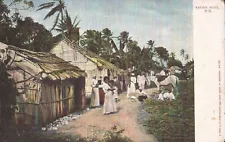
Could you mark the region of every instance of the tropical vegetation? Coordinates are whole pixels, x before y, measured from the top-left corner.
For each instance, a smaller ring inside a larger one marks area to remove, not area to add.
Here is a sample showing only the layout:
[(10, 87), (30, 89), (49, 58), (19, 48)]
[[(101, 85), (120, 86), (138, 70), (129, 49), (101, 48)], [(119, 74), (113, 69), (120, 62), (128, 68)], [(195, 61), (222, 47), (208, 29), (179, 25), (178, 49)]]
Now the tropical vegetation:
[(181, 95), (178, 96), (175, 101), (166, 101), (148, 100), (145, 105), (145, 107), (146, 111), (150, 113), (150, 115), (147, 124), (146, 123), (148, 131), (157, 138), (159, 142), (193, 142), (195, 141), (194, 112), (194, 80), (193, 78), (187, 81), (181, 82)]
[[(64, 0), (53, 0), (50, 2), (44, 3), (38, 6), (37, 11), (45, 9), (51, 10), (45, 15), (44, 19), (46, 19), (55, 16), (54, 22), (50, 30), (46, 29), (43, 25), (35, 21), (30, 17), (22, 17), (18, 9), (14, 10), (10, 8), (13, 4), (20, 3), (24, 4), (26, 6), (25, 10), (34, 6), (32, 1), (20, 0), (11, 0), (12, 2), (8, 5), (5, 4), (3, 0), (0, 0), (0, 42), (7, 44), (14, 45), (18, 47), (23, 48), (37, 52), (49, 52), (54, 43), (66, 37), (83, 48), (85, 48), (95, 53), (124, 70), (132, 70), (136, 73), (153, 71), (158, 72), (163, 69), (173, 67), (171, 66), (176, 66), (180, 68), (185, 72), (184, 79), (193, 78), (194, 74), (194, 59), (190, 60), (190, 57), (184, 49), (181, 49), (179, 54), (183, 60), (179, 60), (174, 52), (170, 52), (166, 47), (160, 46), (156, 46), (156, 41), (149, 39), (144, 47), (140, 47), (137, 41), (130, 36), (129, 31), (121, 31), (120, 35), (116, 35), (107, 27), (100, 31), (93, 29), (86, 30), (83, 34), (80, 34), (79, 27), (80, 20), (79, 20), (77, 15), (73, 21), (67, 9)], [(150, 129), (148, 130), (152, 133), (161, 141), (181, 141), (185, 138), (189, 139), (186, 141), (192, 141), (194, 133), (193, 124), (194, 120), (193, 113), (193, 80), (188, 80), (190, 81), (182, 83), (182, 90), (183, 95), (179, 96), (175, 102), (158, 102), (149, 100), (146, 106), (146, 110), (150, 112), (151, 114), (148, 125)], [(116, 139), (121, 139), (129, 141), (127, 138), (123, 138), (111, 132), (107, 135)], [(53, 31), (57, 32), (57, 36), (53, 36)], [(106, 141), (112, 141), (108, 136)], [(0, 78), (5, 78), (2, 73)], [(186, 128), (182, 128), (185, 124)], [(186, 86), (190, 87), (188, 90)]]
[[(49, 52), (54, 43), (66, 37), (75, 43), (95, 53), (114, 64), (120, 68), (124, 70), (132, 70), (137, 73), (142, 72), (140, 71), (148, 72), (152, 70), (157, 72), (168, 67), (175, 66), (182, 68), (184, 68), (186, 63), (190, 62), (189, 56), (183, 48), (180, 52), (183, 61), (177, 59), (174, 52), (169, 52), (167, 48), (162, 46), (157, 47), (155, 41), (151, 39), (148, 41), (146, 41), (146, 46), (140, 47), (137, 41), (130, 36), (128, 31), (123, 31), (118, 35), (116, 35), (107, 27), (99, 31), (93, 29), (87, 30), (81, 35), (79, 29), (80, 29), (79, 24), (82, 20), (79, 20), (77, 15), (73, 21), (67, 10), (65, 2), (62, 0), (54, 0), (41, 4), (37, 7), (37, 11), (45, 9), (49, 9), (49, 12), (45, 15), (44, 20), (54, 16), (55, 18), (54, 22), (51, 29), (47, 30), (42, 24), (33, 21), (32, 17), (22, 17), (18, 10), (10, 10), (10, 6), (14, 3), (21, 2), (29, 8), (34, 6), (32, 1), (28, 1), (14, 0), (10, 5), (6, 5), (2, 0), (0, 6), (0, 32), (2, 33), (0, 36), (0, 41), (4, 43), (13, 45), (30, 50), (34, 51), (38, 51)], [(51, 35), (54, 30), (58, 34), (55, 36)]]

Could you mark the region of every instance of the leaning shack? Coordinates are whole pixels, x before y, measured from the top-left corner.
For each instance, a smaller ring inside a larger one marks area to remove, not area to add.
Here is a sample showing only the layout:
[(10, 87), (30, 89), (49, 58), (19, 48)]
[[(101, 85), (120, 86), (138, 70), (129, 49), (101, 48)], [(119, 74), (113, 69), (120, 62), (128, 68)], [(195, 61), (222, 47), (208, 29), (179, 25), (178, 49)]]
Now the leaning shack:
[(0, 49), (5, 50), (6, 56), (8, 61), (7, 65), (8, 71), (7, 71), (13, 78), (15, 80), (16, 86), (20, 94), (16, 99), (17, 101), (18, 110), (15, 114), (17, 124), (20, 124), (30, 126), (34, 125), (41, 126), (58, 118), (80, 109), (84, 109), (86, 104), (85, 91), (85, 72), (79, 68), (65, 61), (50, 53), (36, 52), (31, 51), (0, 43)]

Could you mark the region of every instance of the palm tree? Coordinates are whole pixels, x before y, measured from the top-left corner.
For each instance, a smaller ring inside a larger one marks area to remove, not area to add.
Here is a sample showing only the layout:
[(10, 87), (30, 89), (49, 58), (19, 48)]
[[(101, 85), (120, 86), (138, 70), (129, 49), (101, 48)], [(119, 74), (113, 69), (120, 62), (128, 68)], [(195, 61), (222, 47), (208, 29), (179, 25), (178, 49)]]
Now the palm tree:
[(112, 61), (114, 57), (112, 57), (116, 54), (113, 54), (113, 47), (112, 43), (113, 43), (115, 44), (112, 38), (113, 38), (112, 35), (113, 35), (112, 31), (107, 28), (106, 28), (101, 31), (102, 35), (103, 45), (102, 51), (103, 53), (103, 57), (107, 60), (111, 62)]
[(180, 54), (182, 57), (182, 58), (184, 62), (184, 58), (186, 51), (183, 49), (180, 50)]
[(79, 30), (78, 23), (79, 25), (80, 21), (81, 20), (77, 21), (77, 16), (75, 17), (73, 23), (70, 16), (69, 15), (67, 10), (65, 10), (65, 17), (62, 19), (60, 21), (56, 26), (55, 30), (58, 32), (60, 32), (60, 34), (62, 33), (66, 33), (66, 37), (72, 41), (76, 42), (77, 44), (79, 40)]
[(108, 39), (106, 40), (110, 40), (111, 39), (113, 34), (112, 31), (107, 28), (106, 28), (102, 30), (103, 38)]
[(52, 26), (51, 31), (53, 30), (59, 21), (59, 19), (60, 15), (62, 20), (64, 16), (63, 15), (63, 11), (65, 7), (65, 5), (64, 0), (53, 0), (53, 1), (41, 4), (40, 6), (39, 4), (37, 11), (45, 9), (52, 8), (47, 14), (44, 18), (44, 20), (52, 16), (56, 13), (57, 13), (56, 19), (55, 19), (53, 27)]
[[(129, 37), (129, 32), (125, 31), (124, 31), (122, 32), (121, 32), (118, 38), (119, 42), (119, 53), (117, 53), (121, 56), (121, 60), (123, 60), (123, 65), (125, 69), (128, 69), (130, 67), (132, 66), (129, 66), (130, 62), (128, 58), (129, 58), (129, 54), (124, 54), (129, 50), (127, 46), (128, 42), (131, 41), (131, 37)], [(123, 50), (126, 49), (126, 51)]]
[(147, 45), (150, 47), (148, 48), (153, 48), (155, 43), (153, 40), (149, 40), (147, 43)]
[(150, 59), (151, 61), (150, 68), (152, 68), (154, 61), (153, 63), (153, 58), (155, 55), (155, 50), (154, 45), (155, 47), (155, 41), (151, 40), (150, 39), (147, 43), (149, 49), (150, 49), (148, 53), (149, 53)]
[(170, 55), (171, 58), (175, 59), (175, 53), (173, 52), (171, 52)]
[(82, 45), (85, 49), (86, 48), (91, 51), (99, 55), (103, 54), (102, 53), (103, 44), (102, 46), (103, 41), (102, 38), (102, 33), (98, 31), (94, 30), (86, 30), (88, 31), (84, 32), (83, 36), (82, 36), (80, 41), (81, 47)]
[[(129, 59), (129, 55), (125, 53), (129, 52), (127, 51), (129, 50), (127, 46), (130, 41), (131, 41), (131, 37), (129, 37), (129, 32), (125, 31), (123, 31), (123, 33), (122, 31), (118, 37), (112, 37), (111, 35), (110, 40), (111, 46), (114, 50), (114, 63), (119, 62), (121, 68), (125, 69), (126, 71), (129, 67), (130, 62)], [(117, 46), (113, 40), (113, 38), (117, 38), (119, 41), (119, 45)], [(126, 49), (126, 52), (123, 50)]]
[(185, 59), (188, 63), (189, 57), (189, 55), (187, 53), (185, 56)]
[(169, 58), (169, 54), (167, 49), (163, 47), (158, 47), (156, 48), (155, 49), (157, 54), (159, 59), (160, 59), (161, 66), (164, 68), (163, 60), (165, 62), (167, 62)]
[[(125, 49), (128, 43), (131, 39), (131, 37), (129, 37), (129, 32), (125, 31), (123, 31), (122, 33), (121, 31), (119, 38), (118, 36), (119, 44), (119, 49), (122, 51)], [(128, 50), (127, 48), (126, 50)]]

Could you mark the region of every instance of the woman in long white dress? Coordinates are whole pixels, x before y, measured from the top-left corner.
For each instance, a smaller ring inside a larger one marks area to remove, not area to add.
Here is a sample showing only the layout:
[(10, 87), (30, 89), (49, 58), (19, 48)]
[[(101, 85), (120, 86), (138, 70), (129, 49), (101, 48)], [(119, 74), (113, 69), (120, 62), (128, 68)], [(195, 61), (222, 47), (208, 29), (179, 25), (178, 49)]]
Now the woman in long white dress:
[(103, 114), (108, 114), (114, 112), (113, 103), (113, 101), (112, 101), (114, 97), (113, 96), (113, 89), (110, 87), (108, 83), (109, 83), (109, 81), (108, 77), (104, 77), (104, 81), (102, 85), (103, 90), (105, 94), (105, 98), (103, 108)]
[(116, 86), (114, 81), (112, 79), (110, 82), (110, 87), (113, 88), (112, 101), (111, 99), (113, 107), (113, 112), (117, 112), (117, 102), (116, 104), (118, 97), (118, 88)]
[(131, 74), (130, 83), (130, 87), (128, 89), (127, 93), (127, 97), (131, 97), (130, 96), (131, 93), (135, 93), (136, 91), (136, 87), (135, 86), (136, 82), (136, 78), (134, 74), (134, 73)]
[(98, 82), (96, 78), (96, 76), (94, 76), (92, 80), (91, 86), (92, 86), (91, 102), (91, 107), (96, 107), (100, 106), (100, 102), (99, 91)]

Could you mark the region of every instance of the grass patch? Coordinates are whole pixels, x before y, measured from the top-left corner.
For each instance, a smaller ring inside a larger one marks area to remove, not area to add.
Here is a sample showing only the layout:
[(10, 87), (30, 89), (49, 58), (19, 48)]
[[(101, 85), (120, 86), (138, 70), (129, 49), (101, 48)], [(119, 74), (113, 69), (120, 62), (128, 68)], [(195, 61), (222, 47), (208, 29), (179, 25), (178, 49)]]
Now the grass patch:
[(0, 142), (132, 142), (128, 137), (122, 136), (122, 134), (124, 130), (118, 130), (115, 126), (114, 129), (112, 129), (103, 133), (104, 134), (104, 138), (100, 140), (99, 140), (95, 137), (87, 137), (83, 138), (78, 135), (70, 133), (59, 133), (56, 131), (47, 131), (41, 132), (43, 131), (34, 132), (30, 132), (21, 134), (21, 136), (12, 135), (4, 137), (0, 137)]
[(176, 101), (165, 101), (151, 100), (147, 100), (144, 106), (145, 110), (150, 113), (150, 116), (147, 124), (148, 126), (149, 132), (155, 136), (158, 140), (160, 142), (194, 142), (194, 88), (194, 79), (183, 82), (181, 82), (180, 87), (180, 95), (178, 96), (177, 97)]

